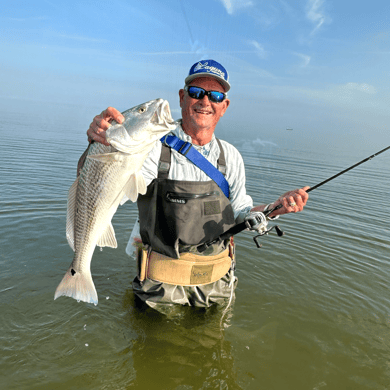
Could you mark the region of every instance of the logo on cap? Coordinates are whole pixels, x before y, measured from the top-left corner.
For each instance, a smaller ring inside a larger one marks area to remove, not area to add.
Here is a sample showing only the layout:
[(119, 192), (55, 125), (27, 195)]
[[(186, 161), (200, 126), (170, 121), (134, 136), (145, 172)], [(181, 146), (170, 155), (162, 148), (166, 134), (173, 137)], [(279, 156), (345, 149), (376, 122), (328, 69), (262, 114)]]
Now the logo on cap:
[(225, 92), (229, 91), (230, 87), (228, 80), (229, 78), (227, 70), (218, 62), (210, 59), (206, 60), (202, 60), (193, 64), (189, 71), (189, 73), (185, 80), (186, 85), (192, 80), (198, 77), (206, 76), (210, 76), (215, 78), (224, 86)]
[(193, 70), (193, 73), (201, 72), (205, 72), (212, 73), (224, 79), (226, 79), (225, 73), (220, 69), (214, 66), (210, 66), (209, 67), (208, 62), (202, 63), (203, 62), (199, 62), (195, 67)]

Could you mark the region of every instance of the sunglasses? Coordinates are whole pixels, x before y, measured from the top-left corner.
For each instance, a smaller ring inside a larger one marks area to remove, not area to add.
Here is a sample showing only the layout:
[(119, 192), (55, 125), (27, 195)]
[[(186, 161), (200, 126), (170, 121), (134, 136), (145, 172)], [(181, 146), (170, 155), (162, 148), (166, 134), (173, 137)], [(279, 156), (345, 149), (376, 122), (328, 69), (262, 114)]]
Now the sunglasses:
[(191, 98), (200, 100), (204, 98), (206, 94), (207, 95), (210, 101), (215, 103), (219, 103), (223, 102), (226, 97), (226, 94), (222, 92), (214, 91), (207, 91), (204, 89), (199, 87), (193, 86), (186, 86), (185, 85), (184, 90), (188, 92), (188, 94)]

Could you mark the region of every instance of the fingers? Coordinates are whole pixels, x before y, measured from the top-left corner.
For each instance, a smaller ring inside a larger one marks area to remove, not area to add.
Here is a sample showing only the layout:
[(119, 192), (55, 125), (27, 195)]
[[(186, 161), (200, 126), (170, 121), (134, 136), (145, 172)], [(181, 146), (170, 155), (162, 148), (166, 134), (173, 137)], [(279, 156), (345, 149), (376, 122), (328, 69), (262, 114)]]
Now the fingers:
[(95, 117), (90, 125), (94, 131), (104, 131), (108, 129), (111, 125), (112, 124), (101, 116), (99, 115), (97, 116), (95, 116)]
[(297, 189), (291, 192), (288, 200), (289, 212), (298, 212), (302, 211), (307, 202), (308, 198), (309, 198), (309, 194), (302, 188), (303, 189)]
[(278, 201), (273, 204), (276, 206), (281, 203), (284, 206), (280, 209), (278, 214), (284, 214), (294, 212), (294, 213), (302, 211), (308, 200), (309, 195), (306, 191), (309, 187), (303, 187), (303, 188), (290, 191), (281, 196)]
[(99, 132), (100, 133), (94, 132), (90, 127), (87, 131), (88, 138), (96, 142), (98, 142), (107, 146), (111, 145), (107, 142), (106, 138), (105, 131)]
[(297, 212), (302, 211), (305, 204), (302, 200), (302, 198), (298, 195), (295, 196), (291, 195), (290, 196), (284, 197), (283, 200), (283, 205), (285, 208), (287, 212)]
[(124, 119), (123, 115), (116, 109), (112, 107), (108, 107), (106, 110), (102, 111), (102, 112), (100, 115), (105, 121), (114, 120), (119, 123), (122, 123)]
[(105, 145), (110, 145), (106, 139), (106, 131), (111, 125), (110, 121), (114, 120), (119, 123), (122, 123), (124, 119), (123, 115), (117, 110), (113, 107), (109, 107), (105, 110), (102, 113), (94, 117), (93, 121), (91, 123), (87, 132), (88, 137), (94, 141), (99, 142)]
[[(309, 194), (305, 191), (311, 187), (309, 187), (307, 186), (300, 189), (295, 190), (294, 192), (295, 194), (293, 195), (296, 203), (298, 204), (299, 203), (302, 207), (303, 208), (306, 204), (308, 200), (309, 196)], [(303, 209), (299, 210), (300, 211)]]
[(110, 127), (110, 123), (109, 123), (99, 116), (96, 116), (90, 125), (89, 129), (87, 130), (87, 134), (89, 138), (96, 142), (99, 142), (106, 145), (110, 145), (109, 144), (106, 139), (106, 130)]

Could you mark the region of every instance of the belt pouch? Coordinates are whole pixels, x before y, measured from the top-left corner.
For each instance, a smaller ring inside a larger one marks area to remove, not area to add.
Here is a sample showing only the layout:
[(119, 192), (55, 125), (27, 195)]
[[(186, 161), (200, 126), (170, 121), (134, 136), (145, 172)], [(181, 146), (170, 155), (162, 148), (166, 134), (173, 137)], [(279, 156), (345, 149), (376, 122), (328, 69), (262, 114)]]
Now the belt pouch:
[(152, 251), (147, 260), (147, 266), (145, 271), (147, 277), (153, 280), (169, 284), (185, 286), (194, 286), (208, 284), (216, 281), (223, 277), (228, 272), (232, 265), (229, 253), (229, 248), (218, 255), (212, 256), (200, 256), (190, 253), (182, 253), (179, 259), (170, 258), (161, 254)]
[(140, 282), (142, 282), (145, 280), (146, 276), (148, 261), (149, 253), (148, 249), (141, 246), (137, 248), (137, 257), (138, 277)]

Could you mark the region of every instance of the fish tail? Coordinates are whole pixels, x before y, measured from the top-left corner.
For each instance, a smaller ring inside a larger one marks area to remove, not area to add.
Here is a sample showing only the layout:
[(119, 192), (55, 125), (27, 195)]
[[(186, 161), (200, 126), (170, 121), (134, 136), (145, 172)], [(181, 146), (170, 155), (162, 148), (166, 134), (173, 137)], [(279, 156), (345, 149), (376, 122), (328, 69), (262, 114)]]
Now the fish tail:
[(68, 296), (80, 301), (97, 304), (98, 302), (98, 298), (96, 290), (90, 273), (76, 272), (71, 265), (60, 283), (55, 291), (54, 300), (61, 296)]

